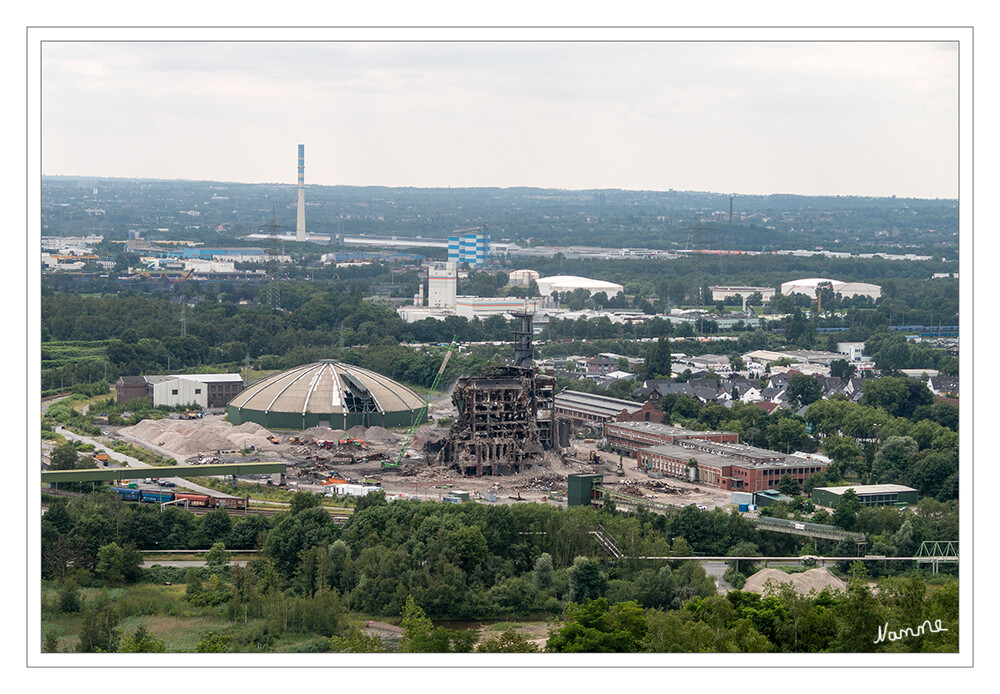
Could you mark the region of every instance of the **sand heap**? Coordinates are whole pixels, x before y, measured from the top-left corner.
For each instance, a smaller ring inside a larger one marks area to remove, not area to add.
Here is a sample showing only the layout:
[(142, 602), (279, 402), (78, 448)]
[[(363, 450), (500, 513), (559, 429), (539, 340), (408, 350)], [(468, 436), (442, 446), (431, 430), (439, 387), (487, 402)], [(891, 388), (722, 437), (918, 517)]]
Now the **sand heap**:
[(265, 449), (271, 445), (267, 438), (271, 432), (258, 424), (251, 422), (246, 422), (238, 426), (222, 421), (198, 421), (161, 419), (159, 420), (143, 420), (134, 426), (121, 429), (122, 433), (127, 434), (153, 445), (165, 448), (181, 456), (186, 456), (201, 452), (207, 453), (238, 450), (252, 446), (258, 449)]
[(789, 574), (781, 570), (770, 568), (766, 568), (757, 572), (748, 578), (743, 588), (744, 591), (765, 594), (768, 581), (772, 581), (772, 585), (791, 582), (793, 590), (800, 595), (807, 595), (814, 590), (818, 592), (827, 589), (832, 590), (846, 590), (846, 584), (825, 568), (811, 569), (801, 573)]

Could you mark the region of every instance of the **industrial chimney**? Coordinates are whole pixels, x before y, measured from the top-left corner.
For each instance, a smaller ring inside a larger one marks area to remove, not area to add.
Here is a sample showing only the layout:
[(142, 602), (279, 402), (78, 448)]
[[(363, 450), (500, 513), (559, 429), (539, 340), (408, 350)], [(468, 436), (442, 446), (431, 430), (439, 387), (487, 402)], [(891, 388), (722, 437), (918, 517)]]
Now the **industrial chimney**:
[(298, 144), (298, 189), (297, 212), (296, 241), (302, 242), (306, 241), (304, 199), (304, 144)]

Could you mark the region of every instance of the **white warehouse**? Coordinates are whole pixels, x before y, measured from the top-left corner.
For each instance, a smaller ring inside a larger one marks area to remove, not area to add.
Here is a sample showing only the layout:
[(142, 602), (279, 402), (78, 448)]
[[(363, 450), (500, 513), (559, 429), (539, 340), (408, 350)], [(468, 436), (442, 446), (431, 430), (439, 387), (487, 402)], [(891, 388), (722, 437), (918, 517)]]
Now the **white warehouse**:
[(866, 296), (877, 300), (881, 294), (881, 289), (878, 285), (856, 282), (845, 282), (837, 280), (821, 278), (809, 278), (786, 282), (781, 285), (781, 293), (785, 295), (799, 293), (815, 297), (817, 285), (829, 282), (835, 294), (840, 294), (845, 297)]
[(578, 289), (584, 289), (591, 293), (605, 292), (609, 298), (614, 297), (623, 290), (623, 286), (615, 283), (574, 276), (553, 276), (537, 279), (537, 285), (542, 296), (548, 296), (555, 292), (563, 293), (572, 292)]

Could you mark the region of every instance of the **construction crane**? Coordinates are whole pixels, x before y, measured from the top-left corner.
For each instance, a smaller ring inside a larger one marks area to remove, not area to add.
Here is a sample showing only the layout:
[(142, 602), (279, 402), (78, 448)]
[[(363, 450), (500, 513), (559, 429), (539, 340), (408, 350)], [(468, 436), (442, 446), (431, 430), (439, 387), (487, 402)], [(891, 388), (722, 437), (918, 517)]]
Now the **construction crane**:
[(408, 433), (405, 441), (395, 462), (384, 460), (381, 466), (382, 469), (398, 469), (410, 446), (415, 436), (416, 430), (426, 415), (431, 399), (436, 393), (441, 379), (450, 358), (458, 342), (457, 334), (453, 339), (432, 384), (431, 388), (426, 397), (423, 405), (412, 425)]
[(822, 294), (824, 289), (832, 289), (832, 282), (828, 281), (825, 281), (817, 283), (815, 291), (817, 300), (817, 317), (822, 311)]

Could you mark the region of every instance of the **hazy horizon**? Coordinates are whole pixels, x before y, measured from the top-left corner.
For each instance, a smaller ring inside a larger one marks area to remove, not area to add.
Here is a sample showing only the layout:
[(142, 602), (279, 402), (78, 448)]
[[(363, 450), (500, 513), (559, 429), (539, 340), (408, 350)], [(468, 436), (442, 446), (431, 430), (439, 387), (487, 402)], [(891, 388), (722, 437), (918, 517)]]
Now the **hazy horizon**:
[[(307, 192), (310, 187), (327, 188), (374, 188), (430, 190), (487, 190), (491, 189), (504, 190), (546, 190), (572, 192), (611, 191), (664, 194), (673, 192), (687, 194), (698, 194), (741, 197), (769, 197), (774, 196), (843, 198), (915, 200), (936, 200), (957, 202), (958, 198), (934, 198), (892, 195), (888, 196), (868, 195), (775, 192), (767, 193), (747, 193), (673, 188), (665, 190), (605, 187), (601, 188), (568, 188), (516, 185), (506, 186), (396, 186), (374, 184), (353, 184), (349, 183), (323, 184), (314, 184), (305, 185)], [(55, 174), (43, 173), (42, 178), (93, 179), (100, 179), (126, 181), (141, 181), (178, 182), (249, 186), (259, 185), (272, 186), (282, 186), (294, 189), (298, 184), (279, 181), (227, 181), (208, 179), (108, 176), (81, 174)]]
[(66, 42), (42, 43), (42, 170), (48, 175), (295, 185), (297, 144), (305, 144), (305, 185), (435, 188), (539, 188), (569, 190), (727, 191), (747, 195), (799, 195), (957, 199), (958, 186), (958, 50), (955, 42), (669, 42), (407, 42)]

